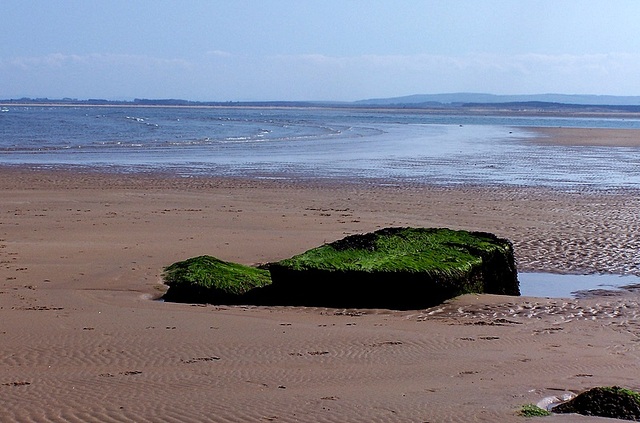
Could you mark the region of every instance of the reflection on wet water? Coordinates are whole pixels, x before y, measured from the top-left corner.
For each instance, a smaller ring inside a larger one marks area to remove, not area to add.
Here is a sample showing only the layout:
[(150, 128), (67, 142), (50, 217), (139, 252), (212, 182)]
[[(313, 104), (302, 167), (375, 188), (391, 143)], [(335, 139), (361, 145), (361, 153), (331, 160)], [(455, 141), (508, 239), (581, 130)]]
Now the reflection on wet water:
[(534, 133), (528, 127), (640, 128), (640, 120), (634, 119), (437, 115), (414, 113), (335, 109), (220, 108), (210, 109), (186, 108), (18, 107), (1, 114), (0, 164), (25, 165), (39, 167), (80, 166), (113, 172), (166, 172), (186, 176), (236, 176), (261, 178), (354, 180), (372, 182), (536, 186), (578, 189), (640, 188), (640, 148), (572, 147), (531, 142)]
[(639, 289), (640, 285), (640, 277), (628, 275), (606, 274), (577, 275), (571, 274), (537, 273), (519, 273), (518, 277), (520, 282), (521, 295), (524, 296), (557, 298), (579, 298), (597, 296), (609, 296), (619, 294), (625, 291), (634, 291)]

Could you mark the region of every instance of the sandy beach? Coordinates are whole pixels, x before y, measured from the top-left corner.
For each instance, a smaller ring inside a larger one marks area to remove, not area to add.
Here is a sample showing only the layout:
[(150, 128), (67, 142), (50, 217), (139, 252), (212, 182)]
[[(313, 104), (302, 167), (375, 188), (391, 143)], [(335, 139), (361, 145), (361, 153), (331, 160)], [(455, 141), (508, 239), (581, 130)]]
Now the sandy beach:
[[(632, 293), (577, 300), (469, 295), (428, 310), (405, 311), (270, 307), (225, 307), (155, 302), (165, 290), (161, 277), (163, 266), (203, 253), (249, 265), (278, 260), (348, 235), (390, 226), (418, 226), (489, 231), (514, 241), (519, 271), (640, 274), (640, 241), (638, 237), (640, 198), (637, 192), (552, 191), (544, 188), (396, 186), (233, 179), (181, 178), (162, 175), (125, 175), (33, 170), (7, 167), (0, 170), (0, 396), (0, 422), (267, 422), (524, 422), (517, 412), (522, 405), (600, 385), (640, 388), (639, 297)], [(635, 130), (616, 135), (613, 130), (550, 130), (543, 141), (580, 145), (635, 145), (640, 136)], [(547, 422), (597, 422), (605, 419), (553, 415)]]
[(623, 147), (636, 147), (640, 146), (640, 139), (636, 130), (620, 129), (609, 129), (605, 130), (596, 128), (529, 128), (540, 136), (535, 141), (543, 143), (549, 143), (554, 145), (577, 146)]

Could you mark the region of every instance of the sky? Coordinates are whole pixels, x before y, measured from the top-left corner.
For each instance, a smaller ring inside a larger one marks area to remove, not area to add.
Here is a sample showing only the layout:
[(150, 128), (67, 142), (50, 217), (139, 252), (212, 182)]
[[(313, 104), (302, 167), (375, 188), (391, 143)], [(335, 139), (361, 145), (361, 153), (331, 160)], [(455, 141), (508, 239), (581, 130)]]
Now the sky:
[(225, 0), (0, 0), (0, 99), (31, 97), (125, 100), (141, 98), (207, 101), (347, 101), (408, 95), (465, 92), (501, 94), (542, 94), (547, 93), (621, 95), (640, 95), (640, 0)]

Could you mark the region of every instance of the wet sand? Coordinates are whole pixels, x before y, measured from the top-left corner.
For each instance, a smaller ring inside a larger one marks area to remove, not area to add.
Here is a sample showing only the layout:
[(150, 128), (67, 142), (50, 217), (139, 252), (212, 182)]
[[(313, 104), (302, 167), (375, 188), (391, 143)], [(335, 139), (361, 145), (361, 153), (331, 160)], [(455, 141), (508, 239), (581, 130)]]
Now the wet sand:
[(613, 147), (640, 147), (640, 137), (638, 130), (628, 129), (610, 129), (588, 128), (528, 128), (541, 136), (535, 140), (538, 142), (550, 144), (570, 146), (590, 146)]
[[(1, 421), (143, 421), (414, 422), (525, 421), (515, 413), (524, 404), (600, 385), (620, 385), (637, 389), (640, 326), (637, 322), (639, 298), (634, 293), (577, 300), (468, 295), (431, 309), (402, 312), (386, 310), (344, 310), (313, 308), (200, 306), (152, 301), (163, 293), (162, 267), (202, 253), (247, 264), (275, 261), (346, 235), (391, 226), (440, 226), (493, 232), (513, 240), (520, 271), (640, 273), (640, 241), (637, 236), (640, 199), (637, 192), (560, 192), (536, 188), (389, 186), (224, 179), (175, 178), (164, 175), (116, 175), (7, 168), (0, 170), (0, 367)], [(578, 416), (552, 416), (550, 422), (603, 421)], [(610, 139), (612, 132), (597, 129), (588, 136)], [(574, 137), (574, 131), (553, 130), (555, 136)]]

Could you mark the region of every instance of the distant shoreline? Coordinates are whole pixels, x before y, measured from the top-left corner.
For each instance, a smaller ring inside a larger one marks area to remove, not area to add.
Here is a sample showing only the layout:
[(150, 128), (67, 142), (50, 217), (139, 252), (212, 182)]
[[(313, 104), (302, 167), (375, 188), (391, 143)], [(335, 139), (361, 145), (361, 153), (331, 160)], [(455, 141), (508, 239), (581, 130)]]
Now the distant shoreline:
[(160, 101), (156, 103), (152, 101), (147, 102), (99, 101), (38, 101), (0, 100), (0, 107), (73, 107), (136, 108), (233, 109), (289, 109), (370, 111), (446, 115), (467, 115), (471, 116), (486, 115), (496, 116), (571, 117), (640, 118), (640, 106), (594, 105), (584, 105), (549, 103), (532, 104), (526, 103), (467, 104), (455, 106), (448, 105), (434, 106), (423, 106), (411, 104), (383, 105), (344, 103), (281, 102), (179, 102), (173, 103)]

